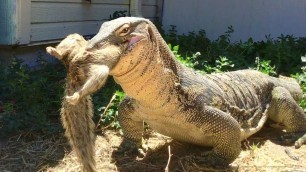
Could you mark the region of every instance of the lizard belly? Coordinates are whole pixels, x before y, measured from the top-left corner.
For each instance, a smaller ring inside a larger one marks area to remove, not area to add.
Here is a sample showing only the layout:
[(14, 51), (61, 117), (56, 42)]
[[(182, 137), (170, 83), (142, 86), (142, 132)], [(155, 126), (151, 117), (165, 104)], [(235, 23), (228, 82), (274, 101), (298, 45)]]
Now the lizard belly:
[(190, 143), (203, 146), (212, 146), (213, 137), (214, 136), (203, 133), (203, 132), (200, 128), (195, 125), (188, 123), (186, 123), (186, 121), (178, 119), (174, 117), (167, 117), (163, 116), (163, 118), (156, 119), (144, 119), (144, 120), (150, 127), (151, 128), (162, 134), (170, 137), (176, 140)]

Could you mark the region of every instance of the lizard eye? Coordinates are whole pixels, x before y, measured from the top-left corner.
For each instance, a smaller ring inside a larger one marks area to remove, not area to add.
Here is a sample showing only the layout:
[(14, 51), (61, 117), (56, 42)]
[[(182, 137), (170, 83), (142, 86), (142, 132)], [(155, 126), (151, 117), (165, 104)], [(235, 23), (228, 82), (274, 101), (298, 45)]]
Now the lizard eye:
[(122, 26), (118, 31), (119, 31), (118, 34), (120, 37), (126, 36), (128, 34), (130, 30), (130, 25), (128, 24), (126, 24)]
[(124, 28), (121, 33), (127, 33), (129, 30), (129, 28)]

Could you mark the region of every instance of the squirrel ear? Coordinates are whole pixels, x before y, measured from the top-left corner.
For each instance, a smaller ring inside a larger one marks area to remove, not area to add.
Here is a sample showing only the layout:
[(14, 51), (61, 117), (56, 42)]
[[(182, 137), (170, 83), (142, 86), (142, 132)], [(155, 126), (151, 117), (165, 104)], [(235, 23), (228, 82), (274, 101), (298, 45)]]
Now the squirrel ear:
[(51, 55), (55, 57), (59, 60), (61, 60), (63, 58), (61, 54), (62, 53), (60, 53), (54, 48), (49, 46), (49, 47), (46, 48), (46, 51)]

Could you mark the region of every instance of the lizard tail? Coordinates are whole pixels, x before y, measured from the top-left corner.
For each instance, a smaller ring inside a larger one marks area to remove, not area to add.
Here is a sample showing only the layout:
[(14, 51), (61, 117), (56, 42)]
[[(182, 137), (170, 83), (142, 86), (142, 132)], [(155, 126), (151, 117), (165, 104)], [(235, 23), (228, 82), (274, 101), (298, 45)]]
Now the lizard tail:
[(242, 141), (246, 139), (252, 135), (256, 133), (260, 130), (261, 130), (264, 125), (266, 122), (268, 118), (268, 109), (269, 105), (267, 105), (265, 111), (262, 113), (257, 113), (257, 114), (255, 117), (255, 115), (251, 118), (248, 120), (249, 126), (251, 126), (253, 120), (256, 120), (256, 117), (258, 114), (262, 114), (261, 118), (260, 119), (255, 127), (245, 128), (241, 128), (240, 130), (241, 132), (240, 141)]

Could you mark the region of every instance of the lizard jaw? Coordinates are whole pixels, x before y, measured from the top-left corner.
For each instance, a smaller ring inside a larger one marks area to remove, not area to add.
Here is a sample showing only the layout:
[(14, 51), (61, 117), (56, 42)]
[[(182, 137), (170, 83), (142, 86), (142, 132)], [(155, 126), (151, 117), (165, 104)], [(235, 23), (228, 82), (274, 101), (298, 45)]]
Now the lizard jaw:
[(145, 38), (142, 36), (136, 35), (134, 36), (129, 39), (128, 40), (128, 50), (130, 50), (139, 42), (143, 39)]

